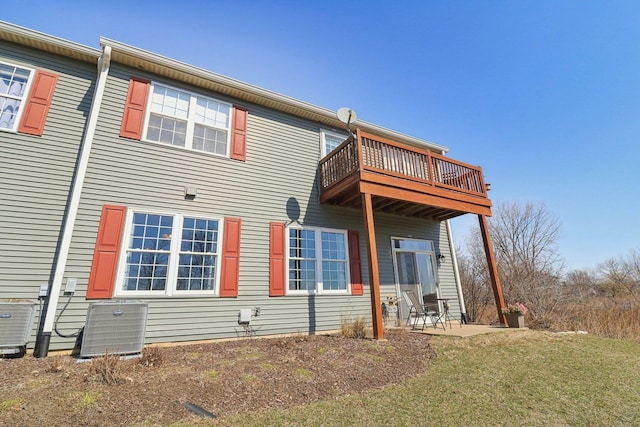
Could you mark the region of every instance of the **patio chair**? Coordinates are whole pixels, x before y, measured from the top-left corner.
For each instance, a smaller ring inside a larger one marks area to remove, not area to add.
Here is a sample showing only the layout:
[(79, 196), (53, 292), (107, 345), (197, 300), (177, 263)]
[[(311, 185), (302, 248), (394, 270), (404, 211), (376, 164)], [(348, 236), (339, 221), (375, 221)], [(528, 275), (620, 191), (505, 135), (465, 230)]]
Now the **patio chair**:
[(422, 331), (426, 326), (427, 317), (431, 322), (433, 326), (436, 330), (439, 322), (445, 331), (446, 327), (441, 314), (437, 309), (429, 305), (421, 304), (415, 293), (411, 291), (404, 291), (403, 293), (410, 302), (414, 309), (416, 316), (412, 328), (415, 329), (420, 319), (423, 322)]
[(407, 294), (411, 291), (403, 291), (402, 294), (404, 300), (409, 309), (408, 316), (404, 326), (408, 326), (410, 323), (412, 315), (416, 313), (416, 310), (413, 304), (413, 303)]

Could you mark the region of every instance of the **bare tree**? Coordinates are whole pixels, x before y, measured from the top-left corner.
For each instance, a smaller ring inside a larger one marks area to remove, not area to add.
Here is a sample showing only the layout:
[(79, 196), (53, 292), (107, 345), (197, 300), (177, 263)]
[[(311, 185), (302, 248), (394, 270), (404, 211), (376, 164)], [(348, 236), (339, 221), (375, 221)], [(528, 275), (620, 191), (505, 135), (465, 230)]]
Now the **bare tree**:
[(612, 258), (606, 261), (599, 266), (599, 270), (601, 277), (601, 281), (600, 290), (604, 295), (616, 300), (621, 297), (640, 305), (640, 249), (632, 250), (627, 256), (616, 258)]
[(562, 299), (560, 280), (563, 264), (557, 248), (560, 230), (560, 221), (549, 212), (543, 204), (509, 202), (498, 204), (494, 209), (494, 215), (489, 222), (498, 268), (506, 301), (520, 301), (528, 305), (533, 319), (544, 319)]
[(595, 271), (586, 269), (581, 269), (579, 270), (573, 270), (567, 273), (564, 278), (563, 283), (566, 298), (576, 302), (583, 302), (598, 294), (599, 288), (599, 276)]
[[(470, 321), (475, 322), (479, 320), (482, 315), (493, 301), (492, 292), (488, 276), (488, 272), (486, 262), (482, 256), (482, 251), (478, 254), (477, 249), (479, 240), (475, 239), (468, 239), (468, 245), (467, 249), (469, 252), (458, 249), (458, 264), (460, 273), (461, 285), (464, 293), (467, 315)], [(476, 248), (471, 246), (475, 244)]]
[[(488, 221), (501, 283), (506, 302), (521, 302), (527, 305), (534, 320), (544, 320), (563, 298), (560, 279), (563, 267), (563, 262), (557, 248), (560, 230), (559, 220), (549, 212), (543, 204), (509, 202), (498, 204), (493, 208), (493, 217)], [(482, 280), (490, 288), (486, 273), (479, 274), (475, 268), (481, 264), (486, 272), (486, 258), (480, 244), (480, 233), (476, 231), (466, 243), (466, 252), (472, 260), (463, 265), (467, 270), (460, 276), (471, 275), (477, 280)]]

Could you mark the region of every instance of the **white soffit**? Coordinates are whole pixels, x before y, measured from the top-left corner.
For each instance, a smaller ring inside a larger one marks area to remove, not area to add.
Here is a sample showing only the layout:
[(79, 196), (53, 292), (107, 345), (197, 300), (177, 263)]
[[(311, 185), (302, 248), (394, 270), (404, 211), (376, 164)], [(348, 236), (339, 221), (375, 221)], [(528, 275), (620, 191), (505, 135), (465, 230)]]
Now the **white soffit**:
[(0, 40), (4, 40), (10, 42), (74, 59), (95, 64), (98, 58), (102, 54), (101, 50), (89, 47), (36, 31), (8, 23), (4, 21), (0, 21)]

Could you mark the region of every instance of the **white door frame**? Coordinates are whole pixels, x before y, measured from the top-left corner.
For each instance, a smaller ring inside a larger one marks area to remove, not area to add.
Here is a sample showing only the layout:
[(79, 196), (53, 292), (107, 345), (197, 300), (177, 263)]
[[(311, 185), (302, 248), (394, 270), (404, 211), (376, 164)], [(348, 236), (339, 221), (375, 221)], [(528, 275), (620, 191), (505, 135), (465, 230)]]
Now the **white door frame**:
[[(398, 314), (400, 317), (400, 321), (403, 322), (406, 315), (405, 310), (401, 310), (401, 307), (404, 307), (405, 303), (402, 298), (400, 286), (399, 273), (396, 254), (402, 252), (417, 254), (425, 254), (430, 257), (434, 274), (436, 292), (437, 298), (440, 298), (440, 283), (436, 259), (435, 245), (433, 240), (425, 239), (412, 238), (391, 236), (392, 256), (396, 293), (396, 299), (398, 302)], [(404, 249), (396, 248), (394, 244), (394, 240), (400, 240), (422, 242), (426, 242), (430, 245), (431, 249), (424, 250), (416, 249)], [(438, 301), (439, 310), (441, 310), (440, 301)], [(415, 284), (419, 286), (422, 284), (420, 283)], [(420, 292), (419, 296), (421, 297), (422, 293)]]

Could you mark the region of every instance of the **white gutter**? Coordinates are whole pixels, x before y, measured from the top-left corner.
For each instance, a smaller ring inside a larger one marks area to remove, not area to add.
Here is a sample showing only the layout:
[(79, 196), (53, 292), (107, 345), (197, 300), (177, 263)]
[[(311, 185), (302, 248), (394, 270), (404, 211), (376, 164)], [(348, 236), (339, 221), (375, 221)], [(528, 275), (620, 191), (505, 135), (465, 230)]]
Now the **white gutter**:
[(45, 303), (46, 310), (44, 317), (44, 323), (40, 322), (34, 353), (35, 357), (47, 357), (50, 339), (65, 270), (68, 257), (82, 190), (86, 175), (89, 158), (105, 87), (111, 59), (111, 50), (110, 46), (104, 46), (102, 54), (98, 59), (97, 67), (98, 71), (97, 81), (91, 106), (84, 139), (81, 143), (81, 150), (76, 174), (70, 190), (71, 196), (68, 212), (64, 222), (62, 239), (54, 270), (53, 280), (50, 286), (47, 299)]
[(447, 230), (454, 273), (454, 276), (456, 284), (461, 314), (461, 317), (466, 320), (466, 309), (460, 277), (458, 264), (453, 235), (451, 227), (450, 220), (445, 221)]

